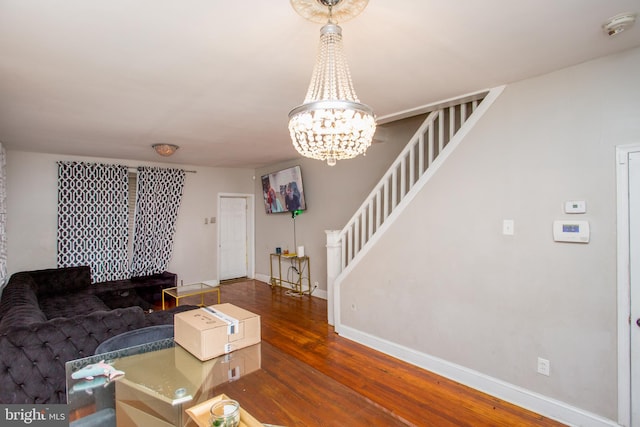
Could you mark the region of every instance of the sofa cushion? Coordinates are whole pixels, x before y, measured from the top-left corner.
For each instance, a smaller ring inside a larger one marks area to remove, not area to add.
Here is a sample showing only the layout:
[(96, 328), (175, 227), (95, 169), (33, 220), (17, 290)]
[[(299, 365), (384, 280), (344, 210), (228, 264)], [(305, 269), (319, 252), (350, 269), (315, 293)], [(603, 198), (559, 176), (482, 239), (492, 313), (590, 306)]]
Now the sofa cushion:
[(68, 293), (59, 295), (44, 297), (40, 297), (40, 307), (48, 319), (63, 317), (69, 317), (89, 314), (98, 311), (106, 311), (110, 308), (98, 297), (89, 291)]
[(83, 289), (89, 287), (91, 283), (91, 271), (89, 266), (79, 266), (75, 267), (69, 267), (39, 270), (27, 272), (33, 278), (37, 285), (37, 291), (38, 297), (59, 294)]
[(144, 310), (148, 310), (152, 308), (152, 304), (141, 298), (138, 294), (136, 289), (129, 289), (125, 290), (102, 292), (95, 294), (111, 309), (133, 306), (139, 306)]

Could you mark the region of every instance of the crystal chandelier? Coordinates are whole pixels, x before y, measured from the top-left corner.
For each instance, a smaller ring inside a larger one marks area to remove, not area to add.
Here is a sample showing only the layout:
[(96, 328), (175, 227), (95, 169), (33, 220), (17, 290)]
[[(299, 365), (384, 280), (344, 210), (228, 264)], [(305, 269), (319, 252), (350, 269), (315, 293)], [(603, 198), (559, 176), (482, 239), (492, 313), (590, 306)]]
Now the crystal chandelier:
[(310, 20), (316, 20), (320, 17), (326, 19), (326, 13), (322, 14), (322, 9), (328, 8), (328, 21), (320, 31), (320, 45), (310, 84), (303, 104), (293, 109), (289, 114), (289, 129), (294, 147), (303, 156), (326, 161), (329, 166), (335, 165), (337, 160), (349, 159), (364, 153), (370, 145), (376, 129), (374, 113), (370, 107), (360, 102), (354, 90), (342, 44), (342, 29), (332, 19), (347, 19), (359, 14), (367, 4), (368, 0), (291, 0), (291, 4), (298, 13)]

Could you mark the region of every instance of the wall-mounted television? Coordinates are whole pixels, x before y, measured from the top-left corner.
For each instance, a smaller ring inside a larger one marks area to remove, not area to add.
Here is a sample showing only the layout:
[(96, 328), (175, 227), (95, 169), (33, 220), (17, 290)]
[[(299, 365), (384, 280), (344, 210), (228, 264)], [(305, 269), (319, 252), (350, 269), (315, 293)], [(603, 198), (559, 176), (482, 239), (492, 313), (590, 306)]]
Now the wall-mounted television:
[(284, 169), (261, 176), (261, 179), (264, 199), (265, 211), (269, 214), (274, 213), (300, 211), (307, 209), (300, 166), (295, 166)]

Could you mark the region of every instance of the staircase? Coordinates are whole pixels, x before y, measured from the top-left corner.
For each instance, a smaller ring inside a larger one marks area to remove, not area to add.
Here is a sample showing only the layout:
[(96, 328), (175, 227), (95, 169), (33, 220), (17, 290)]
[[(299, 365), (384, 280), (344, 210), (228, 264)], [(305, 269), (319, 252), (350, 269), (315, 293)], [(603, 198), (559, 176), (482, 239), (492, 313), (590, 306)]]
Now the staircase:
[(329, 323), (338, 326), (339, 322), (334, 320), (334, 313), (339, 314), (339, 287), (341, 278), (375, 242), (408, 204), (441, 165), (479, 118), (502, 91), (502, 87), (439, 103), (427, 109), (427, 117), (381, 179), (343, 229), (334, 231), (327, 231), (327, 273), (328, 313)]

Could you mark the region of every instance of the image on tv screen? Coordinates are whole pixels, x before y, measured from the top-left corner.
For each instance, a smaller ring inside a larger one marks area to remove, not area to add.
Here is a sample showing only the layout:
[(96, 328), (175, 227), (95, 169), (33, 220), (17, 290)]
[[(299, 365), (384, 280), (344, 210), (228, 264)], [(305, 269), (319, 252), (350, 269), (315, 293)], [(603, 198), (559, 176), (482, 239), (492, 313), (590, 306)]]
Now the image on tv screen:
[(306, 210), (306, 203), (300, 166), (295, 166), (261, 176), (265, 208), (266, 213), (270, 214), (272, 213), (289, 212)]

